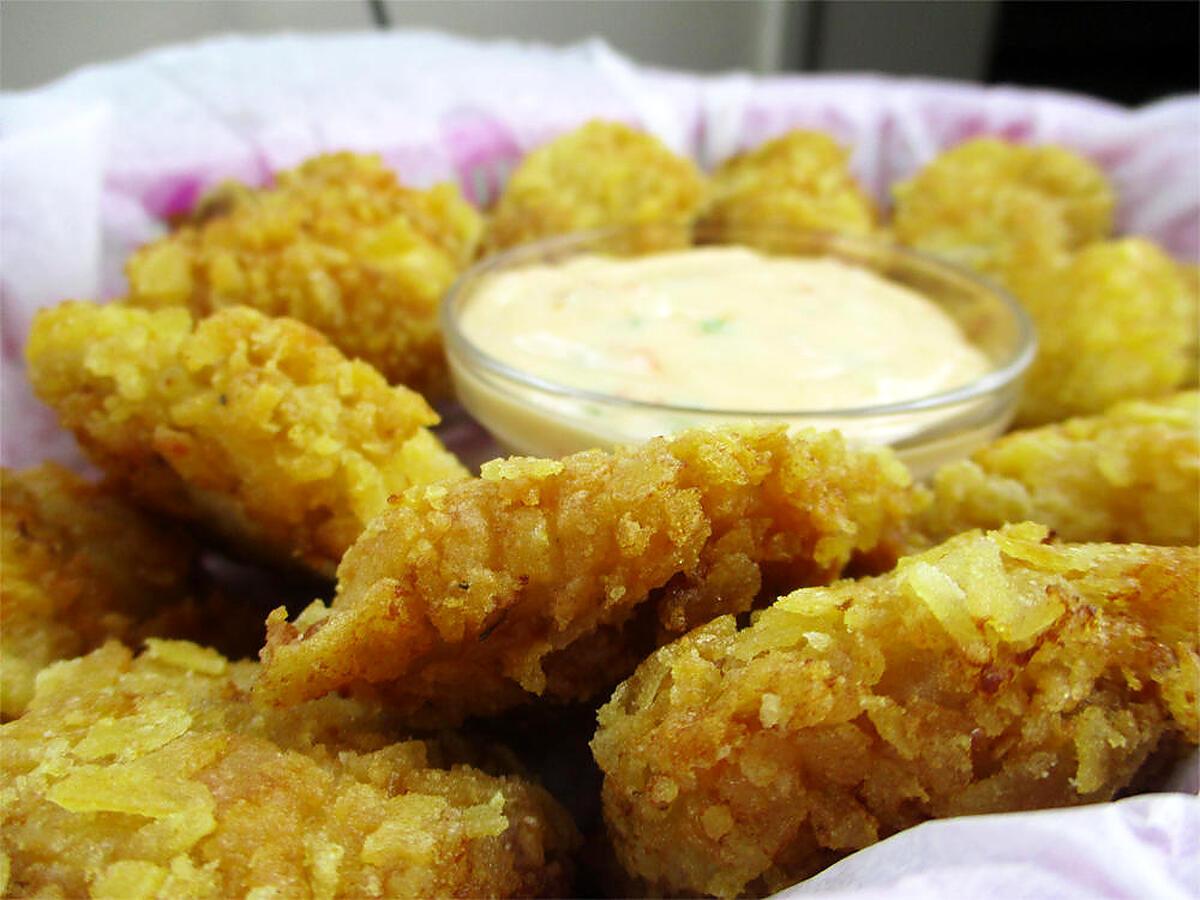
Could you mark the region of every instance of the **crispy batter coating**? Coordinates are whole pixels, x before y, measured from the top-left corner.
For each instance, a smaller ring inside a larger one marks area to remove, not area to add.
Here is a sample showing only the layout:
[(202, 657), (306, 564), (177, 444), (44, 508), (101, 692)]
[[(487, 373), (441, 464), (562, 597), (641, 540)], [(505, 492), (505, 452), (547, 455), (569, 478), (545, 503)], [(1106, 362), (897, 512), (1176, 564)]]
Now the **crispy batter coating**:
[[(490, 252), (561, 234), (621, 225), (671, 224), (692, 221), (704, 200), (705, 182), (694, 164), (672, 152), (654, 137), (616, 122), (592, 121), (531, 152), (511, 175), (487, 226), (483, 247)], [(682, 228), (646, 229), (634, 235), (632, 249), (643, 251), (683, 246), (686, 233)]]
[(1185, 374), (1180, 385), (1187, 387), (1195, 387), (1200, 381), (1200, 266), (1189, 264), (1178, 264), (1177, 272), (1185, 288), (1187, 304), (1186, 312), (1187, 318), (1185, 357)]
[(1048, 265), (1059, 261), (1063, 255), (1111, 234), (1115, 194), (1101, 171), (1082, 157), (1056, 146), (1026, 147), (991, 138), (968, 141), (942, 153), (912, 179), (893, 185), (895, 205), (893, 227), (897, 240), (997, 278), (1029, 264)]
[(1200, 544), (1200, 393), (1187, 392), (1153, 401), (1126, 401), (1100, 415), (1008, 434), (976, 452), (971, 459), (946, 464), (933, 476), (934, 503), (921, 515), (919, 531), (932, 544), (971, 528), (995, 528), (1007, 522), (1035, 521), (1050, 527), (1061, 540), (1129, 542), (1165, 545)]
[(1097, 414), (1120, 400), (1160, 395), (1180, 387), (1187, 375), (1189, 346), (1192, 342), (1193, 307), (1177, 265), (1147, 240), (1132, 238), (1090, 245), (1064, 265), (1047, 271), (1031, 266), (1009, 274), (1007, 282), (1031, 314), (1039, 335), (1039, 353), (1025, 380), (1018, 418), (1020, 425), (1037, 425), (1076, 415)]
[(433, 396), (448, 392), (448, 380), (436, 315), (440, 297), (473, 256), (483, 220), (450, 183), (422, 192), (403, 187), (377, 157), (341, 153), (313, 158), (296, 169), (280, 173), (273, 187), (258, 191), (231, 184), (216, 190), (177, 230), (137, 251), (126, 264), (131, 303), (156, 308), (185, 304), (199, 318), (232, 305), (249, 305), (273, 316), (288, 316), (315, 326), (349, 357), (360, 357), (378, 368), (387, 378)]
[(660, 640), (727, 612), (745, 612), (761, 590), (828, 582), (853, 559), (891, 565), (920, 499), (903, 467), (887, 449), (850, 450), (836, 431), (789, 436), (781, 426), (691, 432), (613, 451), (586, 451), (558, 461), (518, 458), (487, 463), (479, 480), (409, 491), (371, 524), (340, 566), (338, 592), (331, 609), (316, 603), (291, 624), (281, 609), (270, 618), (260, 690), (272, 703), (292, 703), (349, 686), (374, 685), (410, 717), (452, 721), (465, 715), (494, 713), (535, 696), (582, 700), (616, 683)]
[(219, 639), (226, 652), (253, 655), (261, 638), (263, 612), (224, 602), (196, 577), (198, 549), (185, 534), (134, 509), (110, 488), (95, 485), (54, 464), (17, 472), (0, 468), (0, 717), (6, 720), (21, 715), (32, 697), (37, 673), (51, 662), (89, 652), (111, 638), (135, 644), (147, 636), (196, 637), (203, 635)]
[(847, 151), (824, 133), (794, 130), (751, 151), (733, 157), (721, 164), (711, 176), (710, 200), (702, 222), (719, 234), (728, 231), (734, 234), (741, 228), (753, 229), (769, 225), (861, 235), (869, 234), (877, 228), (877, 213), (872, 202), (854, 179), (849, 169)]
[(138, 659), (115, 641), (86, 657), (56, 664), (44, 672), (27, 715), (0, 728), (0, 870), (8, 874), (3, 896), (138, 897), (334, 897), (562, 895), (569, 887), (568, 855), (578, 840), (567, 816), (542, 789), (515, 776), (491, 776), (458, 761), (435, 741), (399, 740), (390, 721), (376, 707), (332, 697), (283, 712), (258, 709), (247, 689), (258, 667), (253, 662), (230, 664), (213, 650), (185, 642), (152, 640)]
[(27, 350), (30, 377), (35, 389), (99, 464), (140, 502), (172, 515), (196, 521), (232, 538), (236, 550), (251, 544), (261, 553), (331, 574), (344, 551), (391, 494), (412, 485), (465, 475), (465, 470), (425, 427), (438, 419), (420, 396), (402, 387), (391, 387), (366, 362), (347, 360), (316, 331), (291, 319), (273, 319), (247, 307), (226, 308), (195, 324), (184, 307), (152, 311), (123, 306), (68, 303), (37, 315)]
[(902, 242), (954, 261), (995, 279), (1013, 291), (1032, 315), (1039, 337), (1039, 355), (1026, 378), (1017, 424), (1029, 426), (1100, 412), (1119, 400), (1160, 395), (1186, 384), (1195, 371), (1197, 302), (1188, 289), (1187, 273), (1147, 240), (1129, 239), (1099, 243), (1111, 232), (1114, 194), (1102, 173), (1086, 160), (1058, 147), (1021, 147), (993, 139), (970, 141), (941, 155), (914, 178), (895, 187), (894, 233)]
[(604, 773), (605, 818), (622, 864), (657, 892), (725, 895), (766, 892), (809, 876), (840, 856), (930, 818), (1095, 802), (1113, 798), (1160, 743), (1198, 742), (1200, 555), (1196, 548), (1157, 548), (1138, 545), (1044, 545), (1045, 528), (1027, 522), (989, 534), (971, 531), (919, 556), (907, 557), (890, 575), (799, 591), (781, 599), (740, 631), (732, 617), (720, 618), (653, 654), (602, 709), (593, 751)]

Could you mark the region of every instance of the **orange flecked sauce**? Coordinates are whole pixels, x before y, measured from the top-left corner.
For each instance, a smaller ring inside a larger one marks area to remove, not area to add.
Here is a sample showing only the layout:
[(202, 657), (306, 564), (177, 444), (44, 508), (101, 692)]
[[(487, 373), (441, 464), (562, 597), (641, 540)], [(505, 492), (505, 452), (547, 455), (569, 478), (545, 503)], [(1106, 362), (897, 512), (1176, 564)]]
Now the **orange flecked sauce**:
[(988, 371), (988, 360), (932, 300), (864, 269), (833, 260), (766, 256), (748, 248), (730, 246), (692, 249), (637, 258), (582, 256), (559, 264), (532, 266), (501, 273), (490, 279), (464, 313), (462, 327), (467, 337), (500, 361), (550, 382), (640, 401), (714, 409), (766, 411), (816, 411), (880, 405), (916, 399), (967, 384)]

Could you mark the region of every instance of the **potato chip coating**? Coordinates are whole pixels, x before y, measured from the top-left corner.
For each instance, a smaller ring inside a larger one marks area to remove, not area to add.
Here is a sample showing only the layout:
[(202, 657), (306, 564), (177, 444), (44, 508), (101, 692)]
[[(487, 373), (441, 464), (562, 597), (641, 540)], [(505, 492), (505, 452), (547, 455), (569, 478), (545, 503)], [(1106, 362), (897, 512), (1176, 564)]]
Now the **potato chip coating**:
[[(654, 137), (619, 123), (596, 120), (531, 151), (512, 174), (489, 220), (484, 239), (485, 251), (492, 252), (555, 235), (625, 225), (679, 224), (688, 222), (698, 214), (706, 188), (699, 170), (688, 159), (675, 155)], [(647, 227), (633, 236), (633, 249), (644, 251), (684, 246), (686, 231), (667, 227), (661, 231)]]
[(831, 138), (820, 132), (793, 130), (751, 151), (734, 156), (720, 165), (712, 175), (710, 190), (711, 199), (703, 218), (704, 227), (714, 230), (716, 236), (727, 234), (733, 238), (744, 228), (748, 235), (765, 226), (866, 235), (877, 228), (877, 213), (872, 202), (851, 174), (847, 161), (848, 153)]
[(213, 650), (185, 642), (151, 640), (145, 653), (133, 660), (129, 650), (113, 642), (86, 657), (55, 664), (39, 677), (37, 694), (25, 716), (0, 728), (0, 853), (8, 863), (7, 896), (178, 897), (385, 897), (560, 895), (569, 889), (569, 854), (579, 840), (568, 817), (542, 789), (518, 777), (489, 775), (460, 761), (437, 741), (402, 740), (385, 714), (365, 704), (333, 697), (283, 712), (257, 709), (247, 691), (258, 665), (228, 662)]
[(224, 645), (252, 656), (262, 633), (262, 616), (245, 607), (242, 612), (209, 596), (205, 603), (191, 598), (211, 594), (195, 576), (199, 550), (183, 532), (136, 510), (110, 488), (94, 485), (60, 466), (48, 464), (22, 471), (0, 468), (0, 717), (6, 720), (22, 714), (32, 696), (37, 673), (51, 662), (87, 653), (112, 638), (135, 644), (147, 635), (194, 637), (206, 632), (231, 638)]
[(75, 433), (91, 457), (140, 502), (171, 515), (202, 524), (229, 537), (236, 552), (252, 546), (259, 553), (328, 574), (371, 517), (386, 505), (386, 497), (411, 485), (466, 475), (458, 461), (425, 428), (438, 420), (421, 396), (402, 387), (391, 387), (366, 362), (347, 360), (315, 330), (291, 319), (273, 319), (247, 307), (226, 308), (196, 323), (183, 307), (153, 311), (113, 304), (67, 303), (37, 315), (27, 350), (30, 378), (38, 395), (55, 409), (61, 422)]
[(1107, 801), (1126, 785), (1157, 747), (1198, 741), (1200, 550), (1129, 545), (1045, 545), (1045, 528), (1025, 522), (993, 533), (969, 532), (921, 555), (907, 557), (890, 575), (797, 591), (781, 599), (740, 631), (732, 617), (722, 617), (654, 653), (602, 708), (593, 750), (604, 774), (605, 819), (622, 864), (656, 893), (729, 896), (766, 893), (809, 876), (841, 856), (931, 818)]
[(1025, 379), (1017, 422), (1023, 425), (1038, 425), (1076, 415), (1096, 414), (1123, 399), (1155, 396), (1177, 389), (1187, 377), (1189, 345), (1193, 343), (1194, 310), (1177, 266), (1150, 241), (1130, 238), (1090, 245), (1063, 266), (1046, 271), (1031, 266), (1009, 274), (1006, 282), (1033, 317), (1040, 343), (1037, 356)]
[(1055, 146), (1032, 147), (1016, 145), (992, 137), (964, 142), (940, 155), (911, 179), (894, 185), (894, 234), (901, 242), (994, 277), (1001, 277), (1016, 268), (1057, 263), (1064, 255), (1111, 234), (1115, 196), (1102, 171), (1081, 156)]
[(832, 580), (853, 560), (890, 565), (904, 540), (908, 518), (923, 499), (894, 455), (885, 449), (850, 450), (836, 431), (789, 436), (783, 427), (749, 427), (688, 432), (613, 451), (587, 451), (557, 461), (519, 458), (489, 462), (478, 480), (409, 491), (371, 524), (340, 565), (338, 592), (330, 609), (316, 603), (292, 624), (281, 610), (271, 616), (259, 690), (270, 702), (292, 703), (346, 687), (372, 685), (415, 720), (453, 720), (472, 714), (491, 714), (539, 695), (555, 699), (586, 699), (615, 684), (655, 644), (722, 613), (746, 611), (763, 588), (772, 591)]
[(347, 356), (366, 359), (389, 379), (435, 397), (448, 392), (449, 384), (437, 320), (439, 299), (474, 255), (483, 220), (450, 183), (421, 192), (403, 187), (378, 157), (339, 153), (313, 158), (295, 169), (279, 173), (273, 186), (258, 191), (234, 184), (217, 189), (177, 230), (133, 253), (126, 266), (132, 304), (155, 308), (184, 304), (199, 318), (232, 305), (247, 305), (273, 316), (290, 316), (316, 328)]
[(1200, 393), (1186, 392), (1152, 401), (1126, 401), (1102, 414), (1008, 434), (964, 460), (944, 465), (933, 477), (934, 502), (921, 516), (919, 529), (924, 538), (934, 543), (971, 528), (995, 528), (1007, 522), (1035, 521), (1047, 526), (1061, 539), (1069, 541), (1105, 541), (1169, 545), (1200, 544)]

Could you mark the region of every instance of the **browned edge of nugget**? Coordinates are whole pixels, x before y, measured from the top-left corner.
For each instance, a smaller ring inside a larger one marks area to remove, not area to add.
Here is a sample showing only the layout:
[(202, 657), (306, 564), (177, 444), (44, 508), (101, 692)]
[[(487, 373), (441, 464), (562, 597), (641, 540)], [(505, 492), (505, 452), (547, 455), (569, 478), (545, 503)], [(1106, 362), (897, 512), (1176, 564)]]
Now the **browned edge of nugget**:
[(739, 630), (732, 616), (720, 618), (653, 654), (604, 706), (592, 750), (605, 773), (604, 814), (623, 865), (657, 892), (730, 896), (767, 893), (809, 876), (839, 857), (930, 818), (1069, 805), (1111, 799), (1164, 741), (1198, 742), (1200, 550), (1136, 545), (1046, 545), (1046, 528), (1026, 522), (987, 534), (971, 531), (920, 555), (905, 558), (889, 575), (797, 591), (757, 615), (750, 627)]
[(0, 869), (7, 877), (7, 895), (232, 897), (273, 893), (318, 897), (561, 895), (570, 889), (571, 858), (579, 839), (568, 816), (541, 788), (518, 776), (487, 773), (471, 763), (482, 752), (451, 737), (411, 739), (376, 705), (333, 697), (287, 710), (259, 710), (246, 690), (258, 664), (229, 663), (213, 651), (187, 642), (153, 640), (137, 659), (117, 643), (47, 670), (26, 716), (0, 728)]
[(0, 467), (0, 718), (20, 716), (32, 696), (37, 673), (51, 662), (89, 652), (111, 638), (135, 645), (148, 636), (185, 637), (215, 642), (227, 654), (252, 656), (261, 641), (265, 612), (225, 598), (205, 577), (199, 566), (200, 550), (181, 529), (134, 508), (110, 485), (97, 485), (56, 464), (16, 471)]
[(1192, 391), (1161, 398), (1121, 402), (1099, 416), (1078, 418), (1039, 428), (1012, 432), (975, 452), (970, 459), (945, 464), (932, 478), (933, 502), (917, 521), (918, 547), (924, 547), (971, 528), (995, 528), (1007, 522), (1036, 521), (1047, 526), (1062, 540), (1132, 542), (1160, 545), (1200, 544), (1200, 393)]
[(852, 561), (889, 565), (904, 542), (908, 519), (923, 499), (894, 455), (886, 449), (850, 450), (837, 432), (789, 434), (783, 427), (750, 427), (695, 431), (613, 451), (588, 451), (558, 460), (517, 459), (490, 462), (479, 479), (407, 492), (373, 523), (344, 559), (332, 609), (316, 604), (291, 624), (280, 610), (270, 618), (260, 694), (284, 705), (350, 686), (373, 685), (407, 713), (451, 720), (474, 713), (493, 713), (534, 696), (582, 700), (614, 684), (655, 644), (722, 613), (746, 611), (763, 588), (772, 591), (833, 580)]
[(76, 435), (91, 457), (137, 501), (153, 509), (198, 524), (225, 538), (231, 552), (304, 567), (331, 576), (344, 551), (392, 494), (415, 484), (467, 475), (461, 465), (426, 428), (438, 420), (422, 397), (400, 386), (389, 386), (378, 372), (360, 360), (348, 360), (314, 329), (288, 318), (271, 318), (247, 307), (226, 308), (196, 323), (183, 307), (151, 311), (113, 304), (66, 303), (37, 314), (26, 351), (34, 390)]
[(342, 152), (317, 156), (277, 175), (273, 185), (257, 189), (231, 182), (220, 186), (169, 234), (138, 249), (126, 262), (131, 303), (150, 308), (186, 306), (200, 318), (230, 306), (249, 305), (269, 315), (294, 317), (319, 330), (348, 357), (362, 358), (392, 380), (439, 400), (450, 388), (437, 314), (441, 297), (474, 255), (484, 221), (452, 182), (419, 191), (405, 187), (377, 156)]

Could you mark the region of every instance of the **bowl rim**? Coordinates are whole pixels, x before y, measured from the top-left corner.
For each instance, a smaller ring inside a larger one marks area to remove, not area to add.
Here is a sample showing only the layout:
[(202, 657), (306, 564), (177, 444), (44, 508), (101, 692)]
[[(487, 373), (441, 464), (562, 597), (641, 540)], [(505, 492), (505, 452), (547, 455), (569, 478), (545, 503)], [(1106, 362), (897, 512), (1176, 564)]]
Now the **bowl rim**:
[(910, 400), (856, 407), (792, 410), (739, 409), (654, 402), (623, 397), (553, 381), (503, 362), (470, 340), (460, 327), (459, 298), (480, 278), (525, 259), (544, 257), (547, 253), (568, 251), (604, 239), (653, 228), (685, 228), (694, 233), (696, 224), (663, 222), (625, 225), (574, 232), (519, 245), (475, 261), (455, 279), (440, 302), (439, 319), (448, 357), (462, 356), (464, 367), (482, 369), (527, 389), (566, 398), (639, 411), (682, 415), (790, 420), (875, 417), (905, 414), (959, 405), (986, 396), (1020, 380), (1035, 358), (1038, 341), (1030, 315), (1013, 295), (994, 282), (956, 264), (878, 237), (859, 237), (823, 231), (776, 226), (739, 226), (734, 234), (803, 235), (819, 242), (835, 255), (839, 246), (884, 251), (994, 295), (1013, 318), (1017, 332), (1016, 349), (983, 375), (963, 385)]

